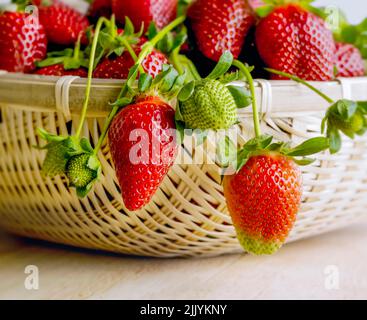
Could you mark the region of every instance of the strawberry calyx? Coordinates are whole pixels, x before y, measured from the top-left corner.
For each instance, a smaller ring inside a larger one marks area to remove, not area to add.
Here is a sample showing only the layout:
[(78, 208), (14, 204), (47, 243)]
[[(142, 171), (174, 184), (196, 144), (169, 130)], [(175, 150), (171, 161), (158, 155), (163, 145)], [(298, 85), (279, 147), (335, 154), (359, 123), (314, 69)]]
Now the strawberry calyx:
[(250, 105), (249, 92), (245, 87), (236, 86), (230, 83), (240, 78), (240, 72), (228, 73), (233, 61), (233, 56), (230, 51), (226, 51), (222, 55), (217, 64), (210, 74), (204, 79), (200, 78), (189, 82), (181, 89), (178, 95), (178, 99), (179, 103), (176, 109), (176, 122), (180, 128), (208, 130), (213, 130), (228, 129), (238, 122), (238, 118), (237, 109), (246, 107)]
[(125, 20), (124, 30), (118, 29), (116, 24), (114, 15), (113, 14), (109, 20), (105, 19), (105, 26), (100, 32), (98, 40), (97, 53), (95, 63), (95, 68), (102, 58), (111, 56), (112, 55), (121, 56), (127, 49), (135, 62), (137, 58), (134, 49), (133, 51), (132, 45), (138, 44), (144, 31), (143, 27), (136, 33), (133, 25), (131, 21), (127, 16)]
[(225, 140), (221, 150), (226, 150), (226, 157), (222, 157), (227, 161), (220, 164), (224, 167), (231, 167), (235, 168), (236, 172), (240, 171), (250, 158), (256, 155), (267, 153), (276, 153), (284, 155), (290, 158), (299, 165), (307, 165), (312, 163), (315, 160), (307, 157), (328, 149), (330, 145), (329, 138), (321, 136), (309, 139), (305, 141), (296, 147), (292, 147), (289, 142), (273, 142), (273, 137), (269, 135), (263, 135), (261, 131), (256, 98), (254, 83), (251, 73), (252, 69), (246, 66), (238, 60), (235, 60), (231, 63), (240, 70), (246, 78), (249, 86), (252, 98), (253, 117), (255, 137), (247, 142), (239, 151), (230, 139)]
[[(107, 135), (110, 126), (114, 118), (120, 109), (134, 102), (134, 98), (140, 98), (144, 96), (159, 96), (164, 99), (169, 100), (174, 98), (185, 81), (186, 73), (180, 74), (171, 66), (164, 66), (163, 70), (153, 79), (150, 75), (146, 74), (142, 67), (142, 63), (147, 56), (152, 52), (159, 41), (163, 39), (165, 35), (181, 25), (185, 20), (185, 16), (180, 16), (173, 21), (161, 30), (149, 41), (144, 44), (134, 66), (130, 68), (128, 76), (115, 102), (111, 104), (113, 107), (106, 121), (100, 137), (94, 150), (94, 154), (98, 153)], [(136, 87), (136, 80), (138, 84)]]
[(49, 142), (43, 147), (36, 147), (39, 149), (48, 151), (42, 166), (42, 173), (44, 176), (52, 178), (56, 176), (65, 174), (68, 178), (70, 187), (75, 187), (79, 197), (85, 197), (91, 189), (94, 182), (100, 179), (101, 171), (101, 164), (94, 154), (89, 141), (85, 138), (78, 139), (74, 136), (60, 136), (49, 133), (43, 129), (38, 128), (37, 131), (39, 137)]
[(340, 99), (335, 101), (326, 95), (309, 83), (296, 76), (287, 73), (272, 69), (266, 67), (266, 71), (286, 77), (307, 87), (320, 96), (330, 104), (322, 121), (321, 126), (321, 132), (326, 135), (329, 140), (329, 149), (331, 154), (337, 153), (341, 150), (342, 142), (341, 133), (352, 139), (357, 135), (361, 136), (365, 134), (367, 130), (367, 101), (354, 101), (346, 99)]
[[(180, 74), (187, 72), (186, 82), (188, 82), (201, 79), (196, 67), (192, 61), (185, 55), (180, 53), (183, 45), (187, 43), (188, 36), (186, 26), (182, 25), (174, 32), (169, 32), (157, 43), (156, 48), (167, 56), (170, 62)], [(157, 35), (159, 31), (156, 26), (154, 22), (150, 23), (147, 34), (149, 40), (153, 39)]]
[[(100, 178), (100, 163), (93, 150), (88, 139), (81, 137), (88, 108), (92, 82), (92, 77), (99, 35), (101, 29), (106, 21), (106, 18), (100, 18), (97, 23), (90, 52), (88, 67), (88, 76), (84, 101), (78, 126), (75, 135), (69, 136), (60, 136), (49, 133), (42, 129), (38, 129), (38, 133), (39, 137), (47, 142), (46, 146), (39, 148), (47, 150), (46, 156), (42, 168), (43, 172), (48, 176), (53, 177), (56, 175), (63, 175), (67, 176), (71, 187), (76, 187), (77, 194), (81, 197), (85, 197), (91, 189), (94, 182)], [(83, 176), (83, 184), (78, 183), (78, 178), (75, 174), (77, 168), (78, 175)], [(91, 170), (97, 173), (92, 175)], [(92, 160), (86, 160), (87, 157)], [(83, 154), (86, 156), (79, 157)], [(72, 165), (69, 165), (70, 160)], [(89, 182), (87, 178), (89, 176)]]
[(66, 167), (66, 175), (69, 181), (69, 186), (75, 188), (77, 193), (78, 197), (83, 198), (90, 192), (95, 182), (99, 180), (101, 175), (102, 169), (101, 164), (97, 156), (93, 152), (93, 148), (89, 145), (88, 152), (84, 152), (77, 155), (72, 156), (68, 161)]
[(342, 23), (339, 29), (339, 33), (335, 39), (339, 42), (348, 43), (352, 44), (358, 48), (362, 55), (363, 59), (367, 59), (367, 18), (360, 23), (356, 25), (352, 25), (347, 22)]
[(34, 64), (39, 68), (50, 66), (58, 64), (62, 64), (65, 70), (77, 69), (81, 67), (88, 68), (89, 64), (89, 60), (85, 52), (80, 49), (80, 40), (81, 36), (80, 35), (74, 49), (68, 48), (64, 50), (60, 51), (51, 52), (47, 54), (47, 58), (41, 61), (38, 61)]

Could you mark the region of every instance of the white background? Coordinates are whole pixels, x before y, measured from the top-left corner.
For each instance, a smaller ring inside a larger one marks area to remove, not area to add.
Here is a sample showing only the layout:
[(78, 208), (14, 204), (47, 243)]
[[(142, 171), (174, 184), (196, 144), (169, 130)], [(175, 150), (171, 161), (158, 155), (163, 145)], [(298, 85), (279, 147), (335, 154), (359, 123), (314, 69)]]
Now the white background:
[(366, 16), (367, 18), (367, 0), (317, 0), (314, 4), (319, 6), (323, 6), (334, 5), (339, 7), (345, 12), (347, 16), (349, 21), (352, 23), (358, 23), (362, 21)]

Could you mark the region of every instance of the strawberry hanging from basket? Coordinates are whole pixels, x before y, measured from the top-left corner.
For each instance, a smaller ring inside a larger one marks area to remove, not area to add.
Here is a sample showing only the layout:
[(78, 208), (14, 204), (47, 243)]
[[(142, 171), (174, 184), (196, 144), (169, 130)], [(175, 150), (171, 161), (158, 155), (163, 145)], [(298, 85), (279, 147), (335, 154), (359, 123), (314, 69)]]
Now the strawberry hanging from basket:
[(230, 214), (240, 243), (247, 252), (255, 254), (271, 254), (277, 251), (285, 241), (294, 224), (301, 203), (302, 189), (302, 176), (298, 165), (308, 165), (314, 160), (306, 157), (329, 148), (329, 140), (324, 137), (312, 138), (293, 148), (286, 142), (272, 142), (273, 137), (261, 134), (254, 85), (249, 69), (236, 59), (232, 65), (238, 68), (246, 78), (251, 92), (252, 100), (255, 138), (249, 140), (238, 152), (233, 144), (228, 143), (229, 155), (236, 172), (235, 174), (225, 175), (223, 180), (224, 192)]
[[(174, 96), (174, 91), (173, 87), (180, 89), (180, 80), (182, 85), (184, 75), (179, 76), (177, 72), (171, 68), (165, 70), (154, 81), (151, 76), (145, 73), (142, 64), (145, 58), (153, 51), (155, 46), (164, 36), (168, 32), (181, 24), (184, 19), (180, 17), (155, 36), (151, 41), (147, 42), (142, 50), (137, 58), (136, 65), (130, 71), (128, 79), (125, 83), (118, 99), (113, 105), (110, 117), (106, 120), (106, 126), (97, 145), (93, 148), (87, 138), (81, 138), (81, 135), (86, 116), (89, 100), (93, 70), (97, 59), (102, 59), (105, 55), (111, 53), (104, 47), (100, 46), (100, 34), (105, 31), (104, 27), (108, 29), (112, 26), (107, 19), (101, 18), (98, 22), (94, 34), (93, 41), (90, 47), (90, 51), (88, 75), (86, 90), (86, 94), (79, 124), (74, 135), (70, 136), (60, 136), (47, 133), (44, 129), (39, 129), (39, 133), (40, 137), (49, 143), (41, 149), (47, 150), (47, 154), (42, 167), (42, 171), (45, 176), (53, 177), (57, 175), (66, 175), (70, 186), (76, 188), (77, 194), (81, 197), (86, 196), (92, 188), (94, 182), (99, 179), (101, 172), (101, 165), (98, 159), (97, 154), (108, 131), (111, 122), (119, 109), (124, 106), (135, 103), (134, 99), (137, 94), (147, 91), (149, 87), (157, 89), (162, 85), (163, 91), (167, 96)], [(141, 74), (139, 81), (139, 87), (135, 88), (133, 84), (139, 73)], [(169, 89), (165, 87), (171, 81), (172, 85)], [(161, 103), (159, 106), (163, 109), (164, 107)], [(127, 43), (127, 50), (129, 50), (129, 44)], [(126, 42), (126, 37), (121, 39)], [(177, 75), (172, 79), (173, 74)]]
[(267, 69), (268, 72), (290, 79), (307, 87), (318, 95), (330, 104), (322, 121), (321, 128), (323, 134), (326, 130), (326, 135), (329, 139), (330, 143), (329, 148), (331, 154), (336, 154), (341, 150), (342, 142), (341, 133), (354, 140), (355, 136), (361, 136), (365, 134), (367, 130), (367, 101), (357, 101), (346, 99), (340, 99), (335, 101), (312, 85), (296, 76), (287, 73), (272, 69)]

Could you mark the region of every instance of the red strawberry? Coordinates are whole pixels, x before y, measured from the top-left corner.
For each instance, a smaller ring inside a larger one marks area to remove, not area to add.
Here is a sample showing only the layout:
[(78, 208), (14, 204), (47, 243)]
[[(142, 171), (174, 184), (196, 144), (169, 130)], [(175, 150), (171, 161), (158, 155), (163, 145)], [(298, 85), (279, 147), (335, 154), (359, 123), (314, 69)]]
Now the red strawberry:
[(302, 182), (301, 171), (291, 158), (274, 152), (268, 152), (261, 155), (252, 156), (237, 174), (224, 177), (224, 192), (229, 210), (241, 244), (247, 251), (256, 254), (271, 254), (278, 250), (285, 241), (290, 231), (293, 226), (300, 206), (302, 191)]
[(243, 0), (197, 0), (189, 9), (188, 14), (192, 29), (194, 33), (199, 50), (207, 57), (217, 62), (222, 55), (227, 49), (231, 52), (235, 58), (238, 58), (244, 43), (245, 38), (250, 28), (255, 22), (254, 16), (247, 2)]
[(47, 41), (44, 29), (35, 19), (25, 13), (15, 12), (6, 12), (0, 15), (0, 69), (6, 70), (10, 72), (32, 72), (35, 68), (35, 62), (42, 59), (46, 56), (47, 46)]
[(364, 62), (362, 56), (360, 52), (357, 48), (350, 44), (336, 43), (336, 61), (337, 77), (357, 77), (365, 75), (365, 67)]
[[(260, 56), (269, 67), (275, 69), (295, 75), (305, 80), (324, 81), (330, 80), (334, 77), (335, 46), (332, 33), (326, 26), (325, 22), (320, 18), (312, 13), (307, 11), (298, 5), (291, 4), (277, 7), (267, 16), (261, 20), (256, 30), (256, 43)], [(281, 79), (277, 75), (274, 79)]]
[[(126, 79), (128, 75), (130, 68), (134, 65), (134, 61), (129, 53), (126, 49), (121, 56), (108, 57), (102, 60), (95, 70), (93, 77), (98, 78)], [(163, 65), (169, 63), (167, 58), (164, 54), (159, 51), (154, 49), (144, 60), (142, 64), (145, 71), (153, 77), (154, 77), (163, 69)], [(137, 55), (141, 52), (141, 44), (146, 40), (142, 40), (138, 45), (133, 46), (134, 50)]]
[(109, 144), (116, 171), (125, 205), (128, 210), (134, 211), (142, 208), (149, 202), (163, 180), (168, 171), (174, 163), (177, 151), (176, 137), (174, 136), (175, 122), (175, 111), (167, 104), (159, 98), (151, 96), (135, 101), (135, 103), (123, 108), (113, 121), (109, 130)]
[(74, 9), (58, 1), (54, 1), (51, 5), (47, 6), (40, 5), (39, 10), (39, 16), (41, 24), (45, 27), (48, 40), (53, 43), (66, 46), (74, 44), (77, 41), (79, 34), (84, 33), (89, 25), (88, 19), (83, 15)]
[(125, 20), (126, 16), (130, 18), (134, 25), (136, 29), (140, 29), (142, 23), (144, 23), (145, 29), (146, 30), (151, 22), (154, 22), (159, 29), (162, 28), (175, 19), (177, 12), (177, 8), (178, 0), (133, 0), (135, 1), (127, 0), (112, 0), (112, 10), (115, 15), (117, 20), (122, 24)]
[(108, 18), (111, 16), (112, 12), (112, 1), (110, 0), (94, 0), (91, 4), (89, 9), (88, 16), (94, 20), (98, 20), (99, 17), (104, 17)]
[(84, 77), (86, 78), (88, 74), (88, 71), (84, 68), (65, 70), (63, 64), (57, 64), (55, 65), (54, 65), (43, 67), (35, 71), (34, 73), (39, 75), (54, 76), (64, 76), (68, 75), (75, 76)]

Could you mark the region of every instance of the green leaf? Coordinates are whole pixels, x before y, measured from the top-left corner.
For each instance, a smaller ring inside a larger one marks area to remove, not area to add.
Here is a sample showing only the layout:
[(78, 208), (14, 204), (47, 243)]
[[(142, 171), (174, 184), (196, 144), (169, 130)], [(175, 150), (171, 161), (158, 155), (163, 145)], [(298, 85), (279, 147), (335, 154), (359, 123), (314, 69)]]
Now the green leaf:
[(93, 155), (91, 155), (88, 161), (88, 164), (87, 164), (89, 168), (93, 170), (98, 172), (100, 170), (101, 166), (101, 164), (97, 156)]
[(167, 33), (159, 42), (157, 45), (157, 49), (162, 52), (167, 53), (171, 52), (173, 47), (174, 39), (172, 33)]
[(337, 153), (340, 151), (342, 144), (342, 140), (339, 131), (335, 128), (333, 127), (329, 127), (327, 133), (327, 137), (328, 135), (330, 146), (329, 144), (330, 153), (333, 154)]
[(357, 101), (357, 106), (358, 110), (364, 114), (367, 114), (367, 101)]
[(151, 75), (145, 73), (141, 75), (138, 82), (138, 87), (140, 92), (144, 92), (148, 90), (151, 87), (153, 79)]
[(159, 84), (159, 90), (163, 93), (169, 92), (172, 88), (178, 76), (178, 73), (171, 65), (162, 78)]
[(225, 51), (222, 55), (219, 61), (216, 66), (213, 70), (207, 77), (207, 79), (211, 79), (214, 80), (221, 77), (222, 76), (229, 70), (232, 64), (233, 60), (233, 56), (230, 51)]
[(148, 29), (148, 40), (152, 40), (158, 33), (158, 30), (154, 22), (155, 21), (152, 21), (149, 26)]
[(311, 164), (315, 162), (316, 160), (317, 159), (309, 158), (303, 158), (299, 159), (293, 158), (293, 160), (297, 165), (302, 166), (306, 166)]
[(134, 84), (136, 80), (138, 73), (139, 65), (133, 65), (135, 66), (131, 67), (129, 72), (127, 82), (126, 81), (127, 86), (131, 88)]
[(88, 153), (93, 153), (93, 149), (91, 145), (89, 140), (85, 138), (81, 138), (80, 143), (81, 148)]
[(219, 81), (223, 84), (227, 84), (238, 80), (240, 79), (240, 75), (238, 71), (238, 70), (234, 72), (227, 73), (221, 77), (220, 77)]
[(133, 35), (134, 33), (134, 26), (132, 22), (129, 18), (129, 17), (126, 16), (125, 18), (124, 33), (125, 36)]
[(110, 105), (115, 106), (124, 107), (126, 106), (130, 104), (131, 104), (133, 99), (130, 97), (123, 97), (118, 99), (112, 104)]
[(263, 18), (270, 14), (274, 9), (274, 5), (266, 5), (255, 9), (256, 14), (261, 18)]
[(340, 115), (342, 119), (347, 120), (351, 118), (355, 113), (357, 110), (357, 103), (354, 101), (344, 99), (336, 102), (335, 104), (339, 114)]
[(195, 81), (191, 81), (182, 88), (178, 95), (178, 99), (180, 102), (184, 102), (188, 100), (193, 94), (195, 90)]
[(178, 104), (175, 111), (175, 118), (178, 122), (179, 121), (183, 122), (184, 120), (184, 119), (181, 112), (180, 107)]
[(325, 116), (322, 121), (321, 124), (321, 133), (324, 134), (325, 132), (326, 126), (328, 122), (328, 116)]
[(118, 47), (113, 50), (113, 52), (115, 55), (120, 56), (124, 53), (126, 48), (122, 46)]
[(54, 57), (52, 58), (48, 58), (44, 60), (40, 61), (36, 61), (35, 64), (38, 68), (40, 68), (54, 65), (63, 63), (65, 59), (65, 57)]
[(316, 137), (308, 140), (307, 140), (298, 146), (290, 150), (286, 153), (289, 156), (307, 156), (315, 154), (323, 151), (328, 149), (329, 147), (329, 139), (324, 137)]
[(74, 141), (72, 137), (67, 137), (60, 141), (52, 140), (43, 148), (47, 150), (45, 159), (42, 166), (42, 173), (44, 176), (53, 177), (64, 174), (67, 163), (73, 153), (77, 152), (78, 148), (77, 144)]
[[(184, 133), (185, 127), (184, 123), (176, 118), (175, 119), (176, 130), (178, 131), (179, 135), (177, 137), (178, 141), (177, 142), (178, 145), (181, 145), (184, 139)], [(176, 109), (176, 113), (177, 115), (177, 111)]]
[(48, 132), (42, 128), (37, 128), (37, 133), (39, 137), (49, 142), (55, 141), (56, 142), (64, 141), (67, 137), (63, 136), (59, 136), (59, 135), (52, 134)]
[(229, 85), (231, 86), (227, 86), (227, 87), (231, 93), (235, 101), (238, 108), (245, 108), (252, 104), (252, 97), (250, 91), (246, 88), (242, 86), (235, 86)]

